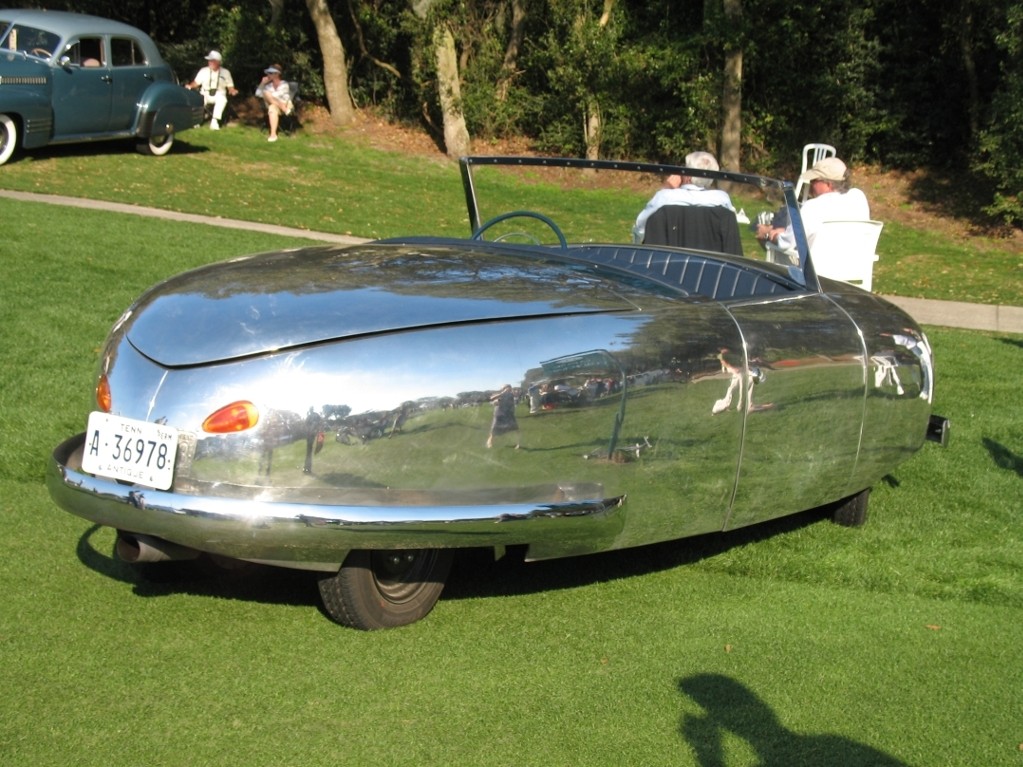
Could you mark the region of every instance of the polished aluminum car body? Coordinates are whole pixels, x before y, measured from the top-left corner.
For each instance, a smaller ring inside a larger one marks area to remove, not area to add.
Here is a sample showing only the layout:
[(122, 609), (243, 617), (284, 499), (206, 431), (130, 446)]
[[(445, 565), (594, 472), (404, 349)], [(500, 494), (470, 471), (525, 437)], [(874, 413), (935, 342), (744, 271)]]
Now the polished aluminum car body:
[(140, 152), (161, 155), (169, 151), (176, 133), (199, 124), (202, 119), (202, 97), (178, 85), (172, 70), (163, 60), (154, 42), (143, 32), (127, 24), (82, 14), (36, 10), (0, 10), (0, 165), (7, 161), (18, 147), (30, 149), (52, 144), (136, 138)]
[[(474, 237), (402, 239), (262, 254), (181, 274), (146, 292), (118, 321), (101, 354), (101, 406), (115, 416), (176, 429), (176, 459), (168, 486), (83, 471), (82, 456), (99, 451), (99, 426), (58, 446), (49, 476), (50, 492), (64, 509), (120, 531), (132, 557), (146, 546), (173, 557), (180, 548), (256, 562), (337, 573), (353, 552), (418, 552), (463, 548), (524, 546), (530, 560), (614, 549), (735, 528), (847, 499), (856, 499), (924, 444), (932, 418), (933, 366), (927, 339), (909, 315), (877, 296), (841, 283), (818, 282), (804, 246), (800, 267), (666, 246), (566, 242), (559, 230), (556, 245), (484, 241), (490, 227), (480, 225), (473, 169), (513, 162), (504, 158), (466, 158), (462, 166)], [(784, 196), (803, 241), (791, 185), (735, 174), (708, 175)], [(661, 166), (560, 161), (561, 166), (612, 171), (683, 171)], [(243, 414), (238, 428), (210, 426), (223, 414)]]

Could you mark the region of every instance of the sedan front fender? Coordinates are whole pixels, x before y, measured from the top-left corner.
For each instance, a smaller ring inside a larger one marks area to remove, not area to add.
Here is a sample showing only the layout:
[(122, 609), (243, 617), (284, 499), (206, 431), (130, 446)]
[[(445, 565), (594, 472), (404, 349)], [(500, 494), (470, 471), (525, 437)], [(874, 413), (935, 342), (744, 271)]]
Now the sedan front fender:
[[(41, 88), (32, 88), (9, 88), (0, 93), (0, 113), (10, 116), (19, 123), (22, 134), (21, 145), (28, 149), (46, 145), (52, 136), (53, 116), (48, 92)], [(6, 85), (25, 85), (20, 80), (27, 79), (3, 77), (0, 81)], [(39, 78), (45, 85), (45, 78)]]

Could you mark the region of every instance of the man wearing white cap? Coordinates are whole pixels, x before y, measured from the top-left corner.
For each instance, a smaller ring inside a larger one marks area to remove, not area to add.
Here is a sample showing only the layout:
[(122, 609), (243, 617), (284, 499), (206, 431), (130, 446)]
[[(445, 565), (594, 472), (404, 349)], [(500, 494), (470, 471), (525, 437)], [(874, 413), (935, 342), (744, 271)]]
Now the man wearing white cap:
[(849, 186), (850, 174), (844, 162), (836, 157), (828, 157), (819, 161), (810, 169), (801, 175), (800, 181), (809, 185), (811, 196), (801, 207), (801, 216), (808, 243), (812, 246), (814, 238), (822, 223), (829, 221), (864, 221), (870, 219), (869, 203), (861, 190)]
[(293, 98), (288, 81), (283, 81), (281, 68), (280, 64), (274, 64), (264, 70), (264, 75), (255, 92), (256, 96), (263, 99), (266, 104), (269, 127), (269, 133), (268, 142), (276, 142), (278, 138), (277, 133), (281, 114), (290, 115), (294, 111)]
[(205, 105), (213, 107), (212, 118), (210, 125), (211, 130), (219, 130), (221, 121), (228, 102), (228, 95), (235, 96), (238, 92), (234, 86), (232, 75), (227, 69), (222, 66), (222, 55), (217, 51), (212, 49), (206, 57), (207, 65), (199, 70), (192, 82), (184, 86), (190, 89), (199, 89), (203, 96)]
[[(820, 161), (800, 176), (800, 181), (810, 185), (811, 198), (805, 201), (800, 208), (801, 217), (808, 245), (812, 247), (816, 235), (825, 221), (870, 221), (869, 205), (863, 191), (849, 186), (850, 174), (845, 163), (836, 157), (828, 157)], [(786, 211), (781, 222), (776, 214), (772, 223), (765, 222), (757, 225), (755, 231), (757, 239), (763, 244), (770, 242), (786, 254), (793, 263), (798, 263), (795, 236)]]

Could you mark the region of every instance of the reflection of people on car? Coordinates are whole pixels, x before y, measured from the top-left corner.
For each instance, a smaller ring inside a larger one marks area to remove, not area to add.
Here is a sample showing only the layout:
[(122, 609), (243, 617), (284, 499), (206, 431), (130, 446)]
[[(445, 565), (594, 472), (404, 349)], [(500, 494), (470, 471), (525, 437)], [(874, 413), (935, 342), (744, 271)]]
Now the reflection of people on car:
[(494, 406), (494, 412), (489, 434), (486, 445), (488, 449), (493, 447), (494, 437), (514, 431), (516, 438), (515, 448), (519, 449), (520, 445), (518, 424), (515, 415), (515, 397), (510, 385), (506, 384), (500, 391), (489, 397)]
[[(730, 406), (735, 392), (739, 390), (739, 399), (736, 405), (736, 411), (741, 410), (743, 403), (743, 388), (741, 388), (743, 373), (741, 366), (737, 366), (729, 362), (725, 356), (729, 352), (729, 348), (722, 348), (717, 356), (720, 363), (722, 371), (731, 375), (729, 386), (724, 397), (716, 401), (712, 408), (712, 414), (716, 415), (724, 411)], [(750, 378), (745, 388), (747, 402), (752, 394), (752, 378)]]

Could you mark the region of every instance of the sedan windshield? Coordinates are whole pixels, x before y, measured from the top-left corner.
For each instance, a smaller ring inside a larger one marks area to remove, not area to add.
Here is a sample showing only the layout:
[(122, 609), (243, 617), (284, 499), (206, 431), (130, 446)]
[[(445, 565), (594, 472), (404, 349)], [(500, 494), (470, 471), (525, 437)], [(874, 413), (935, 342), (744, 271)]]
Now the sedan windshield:
[(29, 26), (0, 21), (0, 27), (4, 28), (3, 34), (0, 38), (0, 50), (9, 51), (16, 51), (32, 57), (47, 59), (52, 56), (60, 40), (58, 35), (44, 30)]

